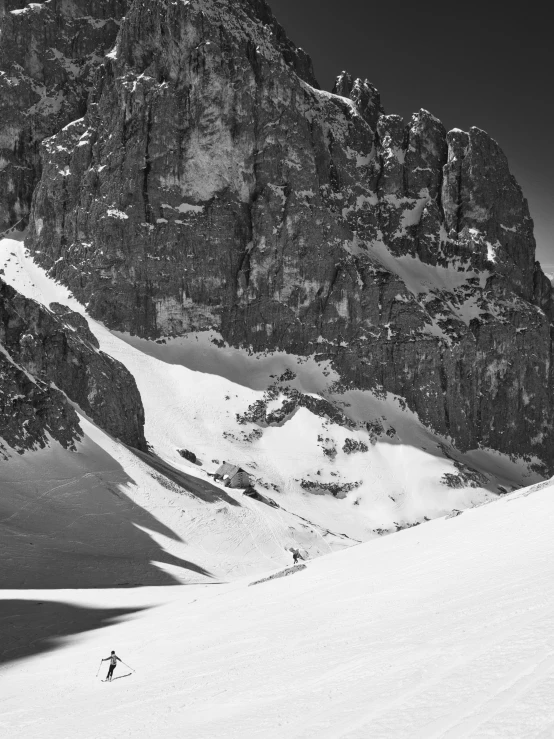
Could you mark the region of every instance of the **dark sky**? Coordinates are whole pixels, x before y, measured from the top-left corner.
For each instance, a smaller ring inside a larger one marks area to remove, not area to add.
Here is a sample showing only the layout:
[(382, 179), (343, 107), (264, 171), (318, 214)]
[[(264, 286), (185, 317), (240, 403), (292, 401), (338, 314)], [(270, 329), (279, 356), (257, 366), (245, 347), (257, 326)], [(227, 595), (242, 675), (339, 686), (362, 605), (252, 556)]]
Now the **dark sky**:
[(292, 40), (312, 56), (318, 81), (323, 88), (330, 90), (337, 74), (344, 69), (356, 76), (367, 78), (379, 89), (386, 112), (400, 114), (407, 120), (418, 108), (425, 108), (441, 119), (447, 129), (456, 127), (466, 130), (473, 125), (482, 128), (498, 141), (508, 157), (511, 169), (521, 185), (529, 202), (538, 244), (537, 258), (554, 273), (554, 50), (551, 19), (536, 1), (513, 3), (488, 0), (459, 2), (403, 0), (374, 2), (370, 0), (268, 0), (275, 15)]

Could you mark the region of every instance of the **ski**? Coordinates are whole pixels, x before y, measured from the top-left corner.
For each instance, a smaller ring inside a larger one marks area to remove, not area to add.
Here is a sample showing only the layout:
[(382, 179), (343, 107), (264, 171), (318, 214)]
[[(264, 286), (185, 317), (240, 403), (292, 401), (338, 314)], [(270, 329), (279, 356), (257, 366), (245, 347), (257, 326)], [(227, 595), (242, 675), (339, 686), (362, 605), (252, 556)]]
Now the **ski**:
[(131, 676), (134, 673), (126, 673), (128, 674), (120, 675), (119, 676), (112, 678), (111, 680), (105, 679), (100, 680), (103, 682), (112, 682), (118, 679), (121, 679), (125, 677)]

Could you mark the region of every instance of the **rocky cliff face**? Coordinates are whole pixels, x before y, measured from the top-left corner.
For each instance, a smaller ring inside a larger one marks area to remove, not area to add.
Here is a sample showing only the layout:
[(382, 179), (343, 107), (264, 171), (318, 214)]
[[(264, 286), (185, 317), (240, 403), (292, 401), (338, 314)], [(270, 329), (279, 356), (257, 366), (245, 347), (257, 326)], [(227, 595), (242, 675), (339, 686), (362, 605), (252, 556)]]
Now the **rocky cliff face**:
[(86, 102), (94, 71), (114, 44), (120, 21), (128, 4), (127, 0), (50, 0), (38, 3), (30, 3), (20, 0), (0, 0), (0, 234), (13, 226), (23, 230), (27, 221), (33, 191), (40, 175), (39, 145), (44, 138), (57, 132), (65, 125), (84, 114)]
[(78, 404), (83, 411), (112, 435), (137, 448), (145, 449), (143, 407), (134, 379), (120, 363), (98, 350), (98, 344), (83, 317), (60, 304), (52, 304), (50, 311), (24, 297), (0, 280), (0, 356), (3, 370), (0, 381), (0, 413), (1, 435), (8, 445), (19, 450), (45, 445), (47, 433), (68, 447), (80, 434), (77, 415), (67, 402), (67, 398)]
[(8, 458), (10, 448), (22, 454), (27, 450), (46, 447), (50, 437), (66, 448), (74, 448), (74, 443), (82, 434), (77, 415), (61, 392), (52, 388), (46, 383), (38, 381), (14, 363), (4, 351), (0, 351), (0, 461)]
[(288, 41), (263, 0), (135, 0), (122, 24), (115, 49), (98, 69), (85, 114), (43, 143), (43, 175), (35, 193), (29, 243), (40, 263), (72, 289), (94, 315), (110, 326), (150, 338), (215, 327), (230, 344), (330, 357), (345, 384), (401, 395), (424, 422), (466, 450), (480, 445), (541, 460), (554, 469), (551, 349), (552, 290), (535, 259), (533, 228), (526, 202), (497, 143), (480, 129), (446, 131), (436, 118), (423, 109), (408, 122), (383, 112), (377, 90), (368, 82), (341, 74), (332, 93), (317, 90), (308, 57)]

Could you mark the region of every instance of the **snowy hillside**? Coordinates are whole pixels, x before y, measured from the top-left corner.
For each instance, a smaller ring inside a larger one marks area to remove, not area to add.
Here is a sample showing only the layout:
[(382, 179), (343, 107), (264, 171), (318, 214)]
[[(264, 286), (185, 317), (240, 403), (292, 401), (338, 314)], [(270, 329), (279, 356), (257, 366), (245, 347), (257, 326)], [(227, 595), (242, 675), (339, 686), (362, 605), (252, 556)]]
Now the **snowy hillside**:
[[(553, 736), (554, 712), (551, 697), (554, 686), (554, 540), (550, 526), (554, 513), (554, 485), (546, 482), (454, 517), (441, 519), (322, 558), (292, 576), (248, 587), (249, 579), (226, 585), (80, 591), (6, 591), (1, 598), (3, 637), (0, 721), (3, 735), (31, 739), (97, 739), (102, 736), (180, 739), (256, 738), (295, 739), (442, 739), (483, 738), (546, 739)], [(136, 672), (118, 664), (112, 684), (101, 683), (107, 663), (95, 678), (100, 662), (113, 648)]]
[[(86, 438), (76, 454), (52, 446), (50, 451), (16, 455), (0, 469), (2, 487), (2, 551), (5, 558), (4, 584), (36, 586), (46, 562), (53, 584), (58, 560), (73, 557), (76, 587), (82, 570), (96, 572), (94, 586), (132, 585), (231, 578), (290, 563), (289, 547), (300, 547), (313, 557), (492, 499), (506, 491), (541, 479), (525, 466), (497, 453), (475, 452), (462, 456), (445, 440), (428, 432), (398, 398), (342, 389), (327, 364), (284, 354), (255, 355), (223, 346), (209, 333), (155, 342), (114, 334), (88, 319), (104, 351), (121, 361), (136, 378), (146, 411), (146, 437), (159, 462), (153, 466), (84, 419)], [(25, 295), (47, 305), (55, 300), (83, 313), (83, 307), (33, 263), (21, 242), (5, 239), (0, 244), (0, 263), (4, 279)], [(223, 459), (241, 465), (251, 473), (257, 490), (280, 507), (276, 508), (219, 487), (210, 477)], [(186, 462), (177, 451), (184, 448), (196, 453), (202, 466)], [(107, 575), (97, 560), (98, 545), (111, 564)]]

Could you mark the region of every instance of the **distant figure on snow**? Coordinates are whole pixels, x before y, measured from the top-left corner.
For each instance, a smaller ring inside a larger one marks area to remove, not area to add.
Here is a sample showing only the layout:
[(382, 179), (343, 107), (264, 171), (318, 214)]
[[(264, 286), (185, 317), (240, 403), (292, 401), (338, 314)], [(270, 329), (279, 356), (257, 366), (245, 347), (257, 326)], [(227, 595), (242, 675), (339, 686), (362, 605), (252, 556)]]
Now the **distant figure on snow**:
[(112, 680), (113, 673), (117, 663), (117, 661), (121, 662), (120, 658), (116, 656), (115, 652), (112, 650), (110, 657), (102, 659), (102, 661), (110, 661), (110, 664), (106, 679), (110, 681)]
[(303, 559), (298, 549), (292, 549), (293, 560), (293, 564), (296, 565), (298, 561), (299, 560)]

